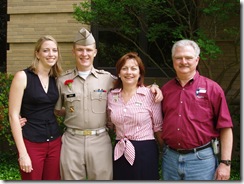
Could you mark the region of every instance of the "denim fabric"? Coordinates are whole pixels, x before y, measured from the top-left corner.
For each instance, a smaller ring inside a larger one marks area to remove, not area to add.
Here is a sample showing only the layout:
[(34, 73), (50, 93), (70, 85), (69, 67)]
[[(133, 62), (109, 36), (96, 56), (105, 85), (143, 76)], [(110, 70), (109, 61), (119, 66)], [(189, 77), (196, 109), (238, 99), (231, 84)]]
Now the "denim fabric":
[(214, 180), (214, 174), (218, 164), (217, 158), (213, 151), (211, 147), (198, 151), (194, 153), (184, 154), (180, 154), (170, 149), (166, 146), (165, 145), (163, 149), (162, 168), (162, 174), (163, 180)]

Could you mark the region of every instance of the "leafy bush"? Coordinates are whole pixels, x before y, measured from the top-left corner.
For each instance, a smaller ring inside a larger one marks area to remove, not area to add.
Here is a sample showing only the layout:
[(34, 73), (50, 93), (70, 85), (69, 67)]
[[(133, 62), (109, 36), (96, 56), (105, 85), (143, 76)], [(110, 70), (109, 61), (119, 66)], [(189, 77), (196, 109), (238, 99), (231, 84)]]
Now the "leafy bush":
[(10, 146), (14, 144), (14, 141), (12, 135), (8, 117), (8, 100), (10, 87), (13, 77), (14, 76), (9, 74), (4, 73), (0, 73), (0, 141), (2, 142), (6, 142), (6, 139)]
[(0, 152), (0, 171), (1, 169), (0, 176), (0, 180), (19, 180), (21, 179), (19, 171), (18, 163), (17, 158), (17, 154), (14, 152)]
[(230, 180), (236, 180), (234, 181), (239, 180), (240, 180), (240, 159), (238, 158), (239, 159), (234, 159), (232, 160), (231, 171), (231, 175)]

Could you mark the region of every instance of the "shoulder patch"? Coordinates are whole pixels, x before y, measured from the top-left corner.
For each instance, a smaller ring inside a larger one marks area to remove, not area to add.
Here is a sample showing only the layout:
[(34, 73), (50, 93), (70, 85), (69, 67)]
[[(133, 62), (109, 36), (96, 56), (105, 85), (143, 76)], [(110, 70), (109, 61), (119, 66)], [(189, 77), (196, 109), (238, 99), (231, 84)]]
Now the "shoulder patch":
[(116, 80), (117, 78), (117, 77), (111, 74), (111, 77)]
[(64, 76), (69, 74), (73, 72), (73, 71), (74, 70), (70, 69), (66, 71), (61, 74), (61, 76)]
[(109, 72), (108, 71), (95, 69), (98, 74), (106, 74), (110, 76), (111, 78), (116, 79), (117, 79), (117, 77), (113, 75)]
[(104, 74), (110, 74), (110, 72), (103, 70), (101, 70), (95, 69), (97, 73)]

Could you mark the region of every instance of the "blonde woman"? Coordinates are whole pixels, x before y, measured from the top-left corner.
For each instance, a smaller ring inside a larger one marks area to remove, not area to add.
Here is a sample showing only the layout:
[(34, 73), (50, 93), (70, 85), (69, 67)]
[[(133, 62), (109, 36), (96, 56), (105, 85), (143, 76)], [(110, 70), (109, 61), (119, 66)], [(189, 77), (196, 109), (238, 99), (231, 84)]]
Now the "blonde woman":
[[(60, 161), (61, 135), (54, 111), (54, 107), (58, 98), (58, 91), (56, 85), (56, 78), (62, 73), (61, 62), (61, 57), (56, 40), (51, 36), (44, 36), (37, 41), (34, 51), (34, 60), (30, 67), (16, 73), (11, 85), (9, 97), (9, 117), (12, 133), (18, 150), (20, 171), (22, 180), (60, 180), (60, 171), (59, 167)], [(20, 116), (27, 119), (25, 126), (21, 127)]]

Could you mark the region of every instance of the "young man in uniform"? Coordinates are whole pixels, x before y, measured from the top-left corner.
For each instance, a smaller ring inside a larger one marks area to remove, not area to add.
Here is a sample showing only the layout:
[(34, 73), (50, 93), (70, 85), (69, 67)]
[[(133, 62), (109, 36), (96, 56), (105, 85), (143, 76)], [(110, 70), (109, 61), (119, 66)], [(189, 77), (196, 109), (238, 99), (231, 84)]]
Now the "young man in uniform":
[[(64, 180), (111, 180), (113, 176), (112, 169), (112, 146), (110, 138), (106, 128), (107, 120), (106, 111), (107, 97), (107, 93), (113, 86), (114, 77), (110, 73), (103, 70), (98, 70), (93, 67), (93, 60), (97, 53), (96, 44), (95, 40), (92, 34), (82, 27), (75, 37), (72, 51), (76, 60), (76, 66), (73, 70), (68, 70), (64, 75), (58, 78), (57, 83), (60, 96), (55, 108), (58, 115), (63, 108), (65, 108), (65, 118), (64, 123), (67, 128), (62, 137), (61, 162), (61, 178)], [(155, 100), (163, 97), (159, 88), (158, 88)], [(151, 90), (154, 92), (155, 88)]]

